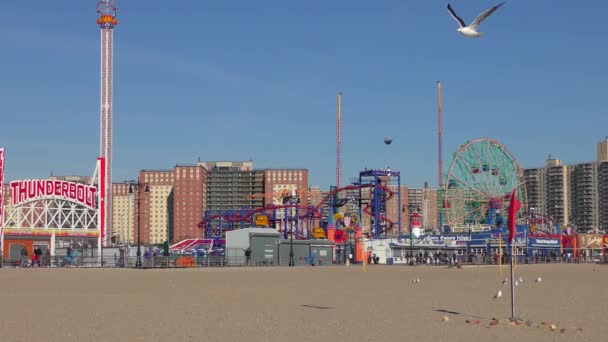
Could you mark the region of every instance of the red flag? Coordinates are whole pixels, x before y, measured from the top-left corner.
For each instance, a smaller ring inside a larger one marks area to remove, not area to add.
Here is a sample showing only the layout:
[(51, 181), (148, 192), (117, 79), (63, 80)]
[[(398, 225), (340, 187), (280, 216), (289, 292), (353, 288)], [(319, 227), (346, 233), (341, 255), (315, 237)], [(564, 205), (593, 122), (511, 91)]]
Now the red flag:
[(520, 208), (521, 204), (517, 199), (516, 194), (515, 188), (512, 193), (509, 205), (508, 212), (508, 217), (507, 224), (509, 231), (509, 241), (513, 243), (516, 233), (516, 215)]

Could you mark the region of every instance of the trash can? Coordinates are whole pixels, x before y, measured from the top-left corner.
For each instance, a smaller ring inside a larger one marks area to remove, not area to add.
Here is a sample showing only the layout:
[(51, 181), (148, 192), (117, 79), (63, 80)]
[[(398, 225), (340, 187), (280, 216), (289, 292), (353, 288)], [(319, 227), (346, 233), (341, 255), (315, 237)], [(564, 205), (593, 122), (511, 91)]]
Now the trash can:
[(390, 257), (392, 258), (387, 258), (387, 264), (389, 265), (393, 265), (394, 263), (394, 258)]

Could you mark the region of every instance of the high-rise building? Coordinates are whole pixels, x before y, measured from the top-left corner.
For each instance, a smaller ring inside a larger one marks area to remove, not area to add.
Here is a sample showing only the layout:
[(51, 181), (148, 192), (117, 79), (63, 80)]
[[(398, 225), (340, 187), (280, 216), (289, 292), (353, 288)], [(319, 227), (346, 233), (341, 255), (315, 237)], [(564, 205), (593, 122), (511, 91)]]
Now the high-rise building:
[[(168, 235), (172, 223), (171, 221), (173, 208), (172, 195), (175, 175), (174, 170), (143, 170), (139, 172), (141, 185), (139, 189), (141, 211), (139, 214), (141, 228), (141, 242), (144, 244), (161, 244), (168, 239)], [(144, 191), (147, 184), (149, 192)], [(137, 232), (135, 232), (135, 242), (137, 237)]]
[(524, 170), (524, 177), (526, 184), (529, 212), (530, 217), (542, 216), (559, 225), (570, 225), (582, 232), (586, 232), (597, 229), (608, 229), (608, 160), (608, 140), (598, 142), (597, 149), (598, 160), (594, 162), (565, 165), (558, 159), (549, 157), (544, 168), (533, 168)]
[(318, 187), (310, 187), (309, 190), (308, 202), (311, 206), (318, 207), (319, 212), (323, 215), (323, 222), (320, 222), (320, 226), (323, 227), (328, 223), (326, 218), (329, 214), (329, 202), (327, 201), (323, 202), (324, 199), (329, 195), (329, 191), (323, 191)]
[(131, 199), (128, 194), (130, 183), (114, 183), (112, 187), (113, 210), (112, 217), (114, 230), (113, 233), (114, 242), (120, 244), (135, 244), (135, 220), (134, 195)]
[[(306, 206), (308, 203), (308, 197), (306, 194), (308, 191), (308, 170), (304, 169), (266, 169), (264, 172), (264, 187), (265, 201), (264, 205), (272, 204), (276, 205), (280, 205), (286, 195), (295, 194), (299, 197), (300, 204)], [(285, 211), (280, 209), (276, 214), (277, 221), (275, 223), (277, 229), (282, 229), (280, 224), (284, 225)]]
[(422, 194), (423, 198), (422, 211), (422, 221), (421, 223), (423, 228), (439, 229), (438, 214), (438, 193), (437, 189), (433, 189), (425, 187)]
[(421, 188), (409, 188), (408, 191), (409, 203), (408, 205), (410, 210), (410, 214), (414, 212), (422, 213), (423, 203), (423, 189)]
[(308, 203), (313, 206), (318, 206), (323, 200), (325, 195), (329, 194), (328, 193), (327, 191), (321, 191), (320, 187), (314, 186), (310, 186), (308, 192)]
[(571, 220), (578, 231), (589, 231), (599, 226), (599, 186), (598, 163), (584, 163), (571, 166), (571, 180), (571, 211), (572, 213)]
[(598, 193), (599, 201), (598, 206), (599, 224), (599, 228), (605, 231), (608, 231), (608, 161), (598, 163)]
[(223, 211), (233, 210), (238, 211), (244, 208), (255, 208), (264, 206), (264, 200), (263, 196), (257, 197), (252, 197), (252, 195), (259, 194), (264, 194), (264, 170), (253, 170), (253, 161), (238, 162), (240, 161), (200, 161), (196, 164), (205, 168), (208, 172), (207, 195), (207, 205), (206, 210)]
[(92, 180), (91, 176), (68, 175), (58, 175), (60, 176), (54, 175), (52, 175), (47, 178), (50, 180), (59, 180), (72, 182), (82, 184), (90, 184)]
[(171, 212), (172, 218), (168, 221), (173, 223), (169, 230), (169, 240), (173, 243), (186, 239), (193, 238), (200, 238), (203, 232), (197, 227), (202, 218), (207, 199), (207, 171), (199, 164), (194, 166), (176, 166), (174, 170), (174, 183), (172, 196), (173, 208)]
[(570, 187), (569, 178), (570, 174), (568, 166), (564, 166), (560, 160), (551, 158), (548, 159), (546, 168), (547, 170), (547, 200), (546, 204), (547, 208), (547, 215), (558, 224), (562, 225), (570, 223), (570, 205)]
[[(400, 198), (401, 201), (399, 202), (398, 190), (398, 185), (388, 185), (388, 188), (394, 193), (394, 197), (386, 202), (386, 215), (388, 219), (394, 223), (393, 227), (389, 235), (397, 236), (399, 233), (404, 234), (409, 227), (408, 210), (409, 197), (408, 196), (408, 188), (405, 184), (400, 186), (401, 191)], [(401, 217), (401, 230), (398, 225), (399, 219)]]
[(600, 162), (608, 162), (608, 137), (606, 137), (606, 139), (597, 143), (597, 161)]
[(546, 180), (547, 172), (546, 168), (531, 168), (523, 171), (526, 188), (529, 213), (531, 217), (544, 216), (547, 211), (546, 207), (547, 195)]

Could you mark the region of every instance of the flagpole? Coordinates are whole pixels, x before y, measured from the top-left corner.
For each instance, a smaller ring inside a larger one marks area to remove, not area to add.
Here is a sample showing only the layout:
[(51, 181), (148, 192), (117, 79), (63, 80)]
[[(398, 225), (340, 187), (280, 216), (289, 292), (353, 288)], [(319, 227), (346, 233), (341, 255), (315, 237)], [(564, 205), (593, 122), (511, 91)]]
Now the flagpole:
[(514, 269), (516, 272), (517, 266), (517, 251), (516, 246), (513, 248), (515, 252), (514, 257)]
[(498, 253), (499, 261), (499, 273), (502, 274), (502, 238), (500, 231), (498, 236), (499, 240), (499, 249)]
[(510, 264), (511, 282), (510, 280), (511, 286), (511, 320), (515, 320), (515, 288), (514, 279), (513, 250), (514, 250), (513, 246), (513, 242), (511, 242), (511, 260)]
[(509, 229), (509, 234), (508, 245), (510, 248), (510, 263), (511, 285), (511, 320), (514, 321), (516, 320), (515, 315), (515, 284), (514, 265), (515, 237), (517, 232), (516, 215), (517, 212), (520, 208), (520, 203), (516, 197), (516, 189), (514, 189), (511, 195), (511, 199), (509, 204), (507, 225)]

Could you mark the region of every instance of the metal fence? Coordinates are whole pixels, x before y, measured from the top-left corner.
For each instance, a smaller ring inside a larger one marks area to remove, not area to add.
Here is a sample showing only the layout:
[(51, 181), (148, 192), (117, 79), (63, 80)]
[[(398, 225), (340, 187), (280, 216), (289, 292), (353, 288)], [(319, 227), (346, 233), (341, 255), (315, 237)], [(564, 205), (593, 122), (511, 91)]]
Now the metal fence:
[[(241, 267), (270, 267), (279, 265), (268, 259), (249, 259), (244, 256), (185, 256), (174, 255), (170, 256), (163, 256), (141, 257), (141, 268), (145, 269), (166, 268), (184, 268)], [(85, 256), (72, 257), (62, 256), (47, 257), (43, 256), (40, 260), (34, 261), (30, 258), (18, 259), (0, 259), (0, 267), (27, 268), (137, 268), (137, 257), (105, 257), (101, 260), (95, 257)], [(476, 255), (457, 255), (459, 256), (433, 257), (416, 257), (390, 258), (378, 264), (413, 266), (499, 265), (499, 260), (495, 257)], [(608, 255), (604, 255), (598, 258), (568, 257), (557, 256), (545, 257), (536, 256), (532, 257), (518, 255), (517, 264), (556, 264), (571, 263), (575, 264), (588, 263), (597, 263), (608, 264)], [(503, 255), (501, 262), (504, 265), (510, 264), (509, 255)]]
[[(137, 258), (133, 256), (125, 257), (105, 257), (101, 258), (86, 256), (87, 257), (79, 256), (73, 257), (61, 256), (47, 257), (43, 256), (40, 260), (32, 260), (31, 258), (15, 259), (1, 259), (0, 266), (4, 267), (23, 268), (68, 268), (72, 267), (79, 268), (137, 268)], [(270, 262), (266, 259), (257, 260), (248, 258), (244, 256), (187, 256), (173, 255), (171, 256), (163, 256), (141, 257), (141, 268), (147, 269), (158, 268), (180, 268), (203, 267), (260, 267), (277, 266), (272, 262)]]

